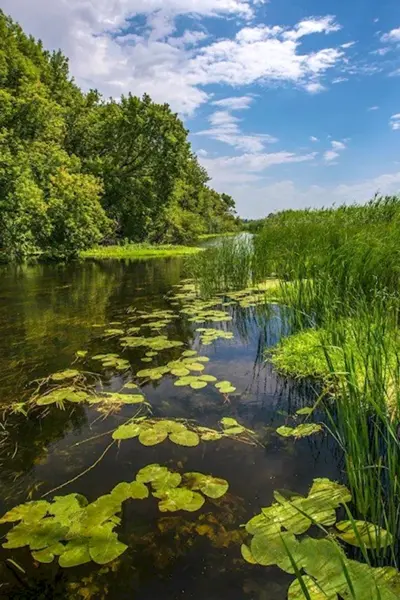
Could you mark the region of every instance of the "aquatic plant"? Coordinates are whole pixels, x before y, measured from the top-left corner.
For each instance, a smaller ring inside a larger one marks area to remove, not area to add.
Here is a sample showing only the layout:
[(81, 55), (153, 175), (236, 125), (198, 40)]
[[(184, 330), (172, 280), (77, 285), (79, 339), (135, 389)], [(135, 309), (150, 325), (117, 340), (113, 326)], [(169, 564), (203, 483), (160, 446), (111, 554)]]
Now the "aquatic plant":
[(149, 497), (149, 489), (146, 484), (150, 484), (152, 496), (158, 499), (160, 512), (175, 512), (181, 510), (191, 512), (199, 510), (205, 502), (206, 498), (219, 499), (227, 492), (229, 486), (228, 481), (200, 473), (186, 473), (182, 476), (178, 473), (158, 464), (152, 464), (141, 469), (132, 483), (122, 482), (115, 486), (110, 493), (100, 497), (90, 504), (84, 496), (75, 493), (64, 496), (57, 496), (50, 502), (42, 500), (28, 502), (13, 508), (0, 519), (0, 524), (17, 523), (6, 535), (7, 541), (2, 545), (6, 549), (15, 549), (28, 546), (34, 559), (42, 563), (52, 563), (57, 556), (60, 567), (66, 568), (75, 567), (92, 561), (101, 566), (116, 559), (127, 550), (128, 546), (120, 541), (114, 530), (121, 522), (119, 515), (122, 509), (122, 504), (128, 500), (143, 500)]

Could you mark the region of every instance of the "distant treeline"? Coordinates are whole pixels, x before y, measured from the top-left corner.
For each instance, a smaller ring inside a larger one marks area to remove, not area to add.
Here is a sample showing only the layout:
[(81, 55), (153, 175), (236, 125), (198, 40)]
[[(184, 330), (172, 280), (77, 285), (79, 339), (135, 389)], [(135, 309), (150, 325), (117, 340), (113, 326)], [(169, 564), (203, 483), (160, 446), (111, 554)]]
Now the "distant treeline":
[(142, 99), (129, 95), (118, 101), (103, 99), (96, 89), (84, 94), (69, 76), (68, 59), (59, 52), (51, 53), (43, 49), (42, 43), (26, 35), (18, 25), (0, 11), (0, 246), (10, 257), (42, 252), (55, 256), (70, 256), (103, 240), (164, 243), (189, 243), (201, 234), (229, 231), (239, 227), (234, 200), (226, 194), (219, 194), (208, 186), (208, 175), (198, 162), (188, 141), (188, 132), (167, 104), (155, 104), (147, 94)]

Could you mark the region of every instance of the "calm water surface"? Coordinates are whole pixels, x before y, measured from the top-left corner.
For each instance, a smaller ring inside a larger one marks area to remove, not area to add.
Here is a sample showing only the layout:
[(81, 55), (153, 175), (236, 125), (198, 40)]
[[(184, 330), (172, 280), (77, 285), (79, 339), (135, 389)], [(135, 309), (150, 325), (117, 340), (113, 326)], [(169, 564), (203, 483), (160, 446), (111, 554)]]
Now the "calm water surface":
[[(291, 577), (272, 567), (251, 566), (242, 560), (239, 548), (244, 534), (241, 525), (273, 501), (273, 490), (285, 488), (305, 494), (315, 477), (340, 478), (339, 457), (330, 439), (321, 435), (295, 442), (279, 438), (274, 430), (285, 422), (285, 415), (312, 403), (315, 393), (312, 386), (283, 380), (262, 357), (262, 350), (278, 342), (282, 330), (277, 307), (272, 307), (269, 317), (252, 309), (227, 308), (235, 317), (229, 327), (235, 334), (233, 341), (220, 340), (209, 346), (201, 346), (195, 325), (182, 316), (167, 327), (168, 338), (184, 341), (184, 349), (193, 349), (210, 358), (206, 373), (230, 380), (237, 389), (227, 403), (212, 385), (198, 391), (174, 386), (170, 376), (142, 387), (155, 416), (188, 418), (216, 429), (222, 416), (231, 416), (255, 431), (262, 444), (255, 446), (228, 439), (184, 449), (167, 441), (155, 447), (143, 447), (136, 438), (112, 447), (97, 467), (58, 493), (80, 492), (91, 501), (108, 492), (121, 481), (132, 481), (140, 467), (157, 462), (180, 472), (199, 471), (229, 480), (229, 492), (219, 501), (208, 500), (198, 513), (159, 513), (155, 499), (124, 502), (118, 536), (129, 548), (114, 564), (104, 567), (93, 564), (62, 570), (57, 564), (35, 565), (28, 550), (0, 551), (0, 596), (6, 598), (42, 598), (166, 600), (284, 600)], [(146, 365), (140, 360), (146, 350), (140, 348), (123, 353), (131, 362), (131, 371), (122, 375), (104, 371), (90, 357), (98, 353), (121, 352), (118, 339), (104, 339), (103, 328), (116, 321), (126, 324), (128, 307), (144, 310), (172, 308), (166, 294), (185, 277), (183, 259), (160, 259), (142, 262), (105, 261), (79, 263), (65, 266), (43, 265), (0, 270), (0, 408), (27, 398), (29, 382), (71, 366), (77, 350), (88, 350), (88, 358), (81, 368), (101, 373), (105, 390), (116, 391)], [(40, 497), (45, 492), (73, 478), (95, 462), (110, 443), (110, 431), (133, 415), (136, 408), (127, 406), (115, 414), (100, 419), (98, 411), (78, 404), (64, 411), (50, 406), (42, 417), (7, 416), (7, 434), (0, 431), (0, 515), (17, 504)], [(180, 348), (160, 353), (160, 365), (181, 355)], [(26, 574), (16, 573), (5, 560), (10, 557), (23, 566)], [(79, 443), (102, 433), (107, 434), (83, 444)], [(1, 525), (0, 535), (9, 529)]]

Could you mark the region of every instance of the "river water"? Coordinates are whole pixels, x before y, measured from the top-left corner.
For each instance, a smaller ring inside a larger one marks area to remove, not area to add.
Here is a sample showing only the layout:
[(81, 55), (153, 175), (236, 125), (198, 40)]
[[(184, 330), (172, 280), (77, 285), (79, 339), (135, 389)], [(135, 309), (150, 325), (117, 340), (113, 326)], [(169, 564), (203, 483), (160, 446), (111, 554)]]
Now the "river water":
[[(229, 492), (219, 501), (208, 500), (199, 512), (160, 513), (154, 498), (124, 503), (121, 523), (117, 529), (119, 539), (129, 548), (117, 561), (102, 567), (93, 563), (69, 569), (33, 561), (28, 549), (0, 550), (0, 598), (47, 598), (164, 600), (284, 600), (292, 577), (273, 567), (252, 566), (243, 561), (240, 550), (244, 532), (241, 525), (273, 501), (273, 491), (282, 488), (305, 494), (316, 477), (340, 478), (338, 457), (330, 438), (320, 435), (296, 441), (279, 437), (274, 430), (299, 408), (311, 405), (316, 393), (312, 385), (282, 379), (263, 358), (264, 349), (279, 342), (282, 326), (277, 306), (270, 310), (225, 308), (234, 319), (223, 327), (234, 333), (233, 340), (219, 340), (208, 346), (202, 346), (195, 325), (182, 313), (167, 326), (167, 338), (184, 342), (182, 347), (164, 351), (162, 361), (175, 360), (183, 350), (192, 349), (209, 358), (207, 373), (232, 383), (237, 391), (226, 398), (211, 385), (199, 390), (174, 386), (171, 375), (141, 386), (154, 416), (195, 420), (199, 425), (217, 428), (221, 417), (232, 417), (256, 434), (258, 444), (245, 443), (229, 438), (188, 448), (166, 442), (147, 448), (134, 438), (113, 445), (97, 465), (82, 477), (78, 476), (96, 462), (110, 443), (110, 432), (136, 413), (136, 406), (127, 406), (107, 416), (83, 404), (71, 404), (63, 410), (54, 405), (24, 414), (9, 415), (6, 409), (11, 403), (24, 401), (29, 395), (29, 382), (72, 367), (77, 351), (88, 351), (86, 359), (75, 362), (73, 368), (98, 372), (105, 390), (116, 391), (145, 367), (142, 348), (122, 352), (119, 337), (104, 338), (106, 327), (127, 327), (128, 310), (177, 310), (167, 296), (185, 276), (185, 259), (155, 259), (147, 261), (89, 261), (66, 265), (41, 265), (2, 268), (0, 276), (0, 409), (5, 411), (5, 431), (0, 430), (0, 515), (20, 503), (39, 498), (48, 491), (76, 477), (57, 494), (81, 493), (91, 502), (123, 481), (132, 481), (140, 468), (155, 462), (181, 472), (198, 471), (228, 480)], [(130, 361), (130, 369), (123, 373), (106, 371), (90, 357), (111, 351)], [(7, 559), (15, 561), (25, 572), (18, 571)], [(1, 525), (0, 534), (8, 533), (9, 525)]]

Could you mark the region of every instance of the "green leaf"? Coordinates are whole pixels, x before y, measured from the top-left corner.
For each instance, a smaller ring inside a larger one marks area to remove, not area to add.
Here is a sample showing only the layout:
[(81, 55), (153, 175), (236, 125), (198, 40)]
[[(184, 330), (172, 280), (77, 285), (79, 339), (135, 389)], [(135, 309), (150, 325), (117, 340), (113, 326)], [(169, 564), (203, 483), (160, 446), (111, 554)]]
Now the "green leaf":
[(87, 563), (91, 561), (91, 557), (89, 553), (89, 549), (88, 540), (85, 538), (79, 538), (69, 541), (66, 546), (64, 553), (60, 556), (59, 561), (60, 566), (64, 568), (69, 568), (79, 566)]
[(88, 351), (79, 350), (75, 353), (77, 358), (85, 358), (87, 356), (88, 352)]
[(135, 481), (130, 484), (131, 496), (131, 498), (136, 499), (141, 499), (139, 500), (145, 499), (149, 497), (149, 490), (144, 484), (137, 481)]
[(143, 483), (150, 483), (165, 476), (165, 474), (168, 474), (169, 472), (167, 467), (156, 464), (150, 464), (143, 468), (137, 473), (136, 478), (137, 481)]
[(293, 437), (297, 439), (309, 436), (322, 431), (322, 426), (314, 423), (308, 424), (302, 424), (294, 428), (286, 426), (279, 427), (276, 431), (280, 436), (285, 437)]
[(118, 440), (122, 440), (134, 438), (139, 436), (141, 429), (140, 424), (134, 423), (121, 425), (118, 429), (114, 431), (112, 435), (113, 439)]
[(229, 484), (226, 480), (196, 472), (187, 472), (184, 477), (188, 480), (188, 486), (193, 490), (199, 490), (206, 496), (213, 499), (217, 499), (223, 496), (228, 490)]
[(305, 595), (301, 586), (300, 582), (296, 580), (292, 583), (288, 591), (288, 600), (337, 600), (337, 595), (335, 592), (326, 594), (317, 584), (310, 576), (304, 575), (302, 578), (304, 586), (307, 588), (308, 596)]
[(201, 495), (184, 488), (172, 488), (174, 489), (167, 490), (163, 498), (159, 503), (159, 510), (162, 512), (175, 512), (181, 510), (192, 512), (199, 510), (203, 505), (205, 501)]
[(152, 427), (154, 428), (142, 429), (139, 436), (139, 440), (142, 445), (147, 446), (154, 446), (158, 444), (163, 442), (167, 437), (167, 432), (157, 427)]
[(89, 543), (89, 551), (91, 559), (97, 564), (104, 565), (114, 560), (124, 553), (128, 546), (120, 542), (117, 535), (112, 530), (113, 524), (111, 523), (99, 527), (94, 531)]
[(199, 380), (192, 382), (190, 385), (191, 388), (195, 390), (199, 390), (204, 388), (207, 386), (207, 382)]
[(187, 368), (183, 367), (179, 368), (174, 368), (171, 370), (171, 374), (178, 377), (184, 377), (189, 375), (190, 373), (190, 372)]
[(203, 381), (208, 383), (212, 383), (217, 381), (217, 378), (211, 375), (200, 375), (198, 378), (199, 381)]
[(178, 432), (185, 431), (187, 430), (186, 426), (182, 423), (176, 421), (170, 420), (161, 420), (156, 422), (154, 426), (158, 429), (165, 431), (168, 433), (174, 433)]
[(257, 563), (263, 566), (269, 566), (276, 565), (283, 570), (289, 573), (294, 573), (293, 568), (286, 548), (288, 548), (291, 554), (295, 556), (298, 549), (299, 543), (293, 534), (286, 532), (278, 533), (273, 536), (268, 536), (264, 534), (258, 534), (253, 537), (250, 548), (253, 556)]
[(64, 553), (66, 547), (62, 544), (58, 543), (45, 549), (37, 551), (32, 551), (32, 557), (39, 562), (48, 564), (52, 562), (57, 554), (57, 557)]
[(182, 353), (182, 357), (192, 357), (197, 355), (197, 352), (193, 350), (187, 350)]
[(253, 565), (256, 565), (257, 563), (252, 554), (250, 549), (247, 545), (243, 544), (241, 546), (241, 553), (244, 560), (249, 563)]
[(314, 409), (313, 407), (305, 407), (296, 411), (296, 414), (301, 416), (302, 415), (308, 415), (312, 414), (312, 413)]
[(370, 549), (373, 548), (383, 548), (391, 544), (393, 539), (391, 533), (374, 524), (364, 521), (341, 521), (336, 524), (336, 528), (341, 532), (335, 535), (347, 543), (357, 547), (363, 546)]
[(72, 379), (80, 375), (80, 371), (73, 369), (68, 369), (61, 372), (58, 372), (51, 375), (50, 378), (53, 381), (62, 381), (68, 379)]
[(20, 521), (24, 521), (26, 523), (32, 523), (40, 521), (47, 513), (50, 507), (49, 503), (45, 501), (32, 501), (15, 507), (6, 513), (0, 520), (0, 524)]
[(187, 447), (192, 447), (197, 446), (200, 442), (200, 438), (196, 433), (192, 431), (187, 430), (185, 431), (181, 431), (173, 433), (169, 435), (169, 439), (175, 444)]
[(201, 363), (195, 362), (193, 363), (188, 363), (185, 365), (189, 371), (200, 372), (202, 372), (205, 368), (205, 366)]

